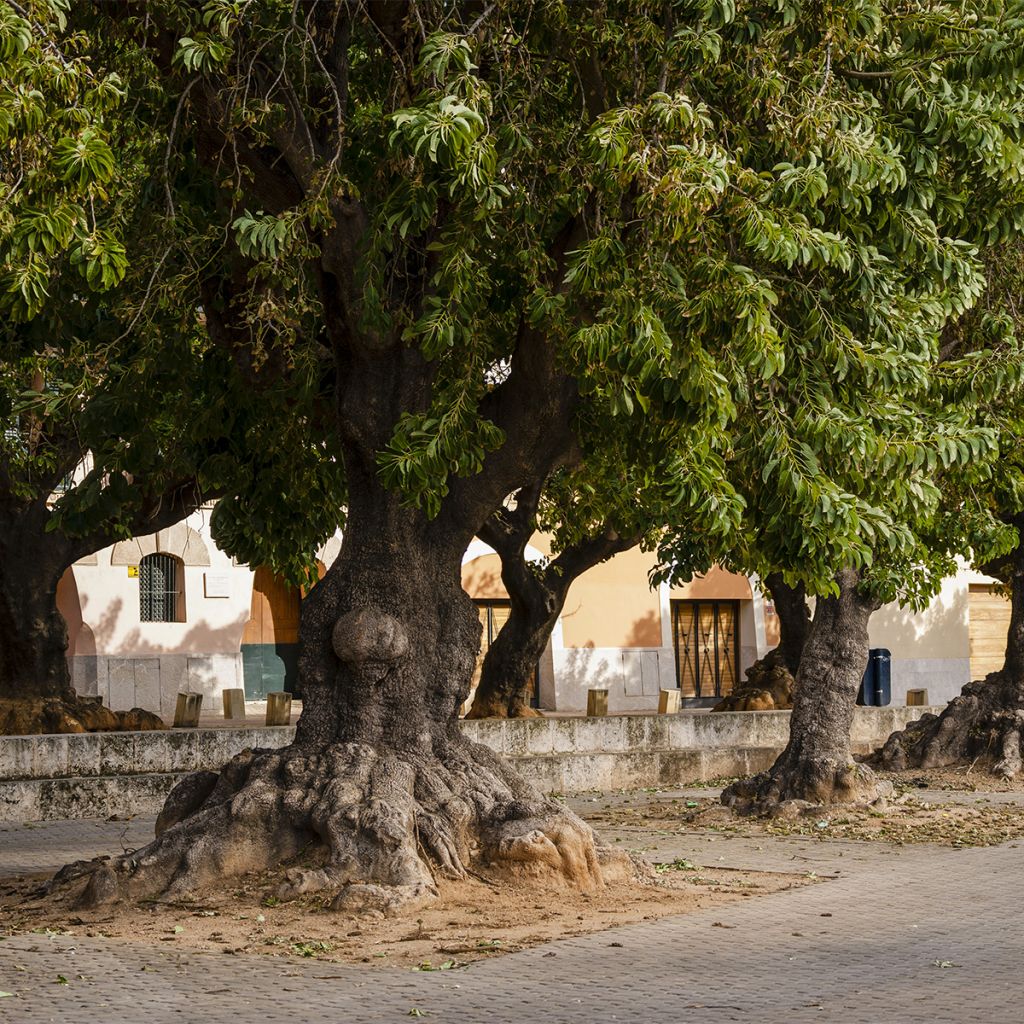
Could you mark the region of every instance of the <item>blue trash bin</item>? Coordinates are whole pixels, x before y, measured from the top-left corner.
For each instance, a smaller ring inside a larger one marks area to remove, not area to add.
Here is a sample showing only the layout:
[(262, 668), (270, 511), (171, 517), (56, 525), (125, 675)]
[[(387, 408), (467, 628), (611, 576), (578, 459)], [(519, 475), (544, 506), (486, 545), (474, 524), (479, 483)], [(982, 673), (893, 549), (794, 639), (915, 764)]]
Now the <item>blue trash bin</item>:
[(869, 652), (869, 662), (873, 667), (873, 681), (874, 695), (873, 706), (888, 706), (891, 702), (891, 652), (887, 649), (874, 649)]
[(871, 649), (868, 653), (867, 665), (861, 683), (856, 702), (858, 706), (888, 706), (891, 702), (891, 652), (887, 649)]

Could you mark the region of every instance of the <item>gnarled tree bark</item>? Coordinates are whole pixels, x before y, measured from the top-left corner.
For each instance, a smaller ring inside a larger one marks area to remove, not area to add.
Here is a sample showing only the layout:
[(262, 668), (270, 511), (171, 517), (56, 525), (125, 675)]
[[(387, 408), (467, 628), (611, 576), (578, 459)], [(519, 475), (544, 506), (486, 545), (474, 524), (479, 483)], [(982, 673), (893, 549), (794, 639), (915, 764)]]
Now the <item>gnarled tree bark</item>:
[(747, 669), (745, 682), (711, 709), (718, 712), (742, 710), (770, 710), (791, 708), (796, 676), (810, 630), (811, 617), (806, 598), (806, 589), (802, 582), (793, 587), (786, 583), (782, 573), (767, 574), (764, 580), (765, 587), (770, 594), (779, 619), (780, 637), (778, 645)]
[(838, 596), (819, 597), (797, 674), (788, 745), (769, 771), (730, 786), (723, 792), (722, 802), (744, 812), (771, 813), (790, 800), (817, 805), (872, 802), (879, 796), (872, 770), (854, 762), (850, 745), (850, 733), (858, 689), (866, 666), (868, 647), (868, 621), (880, 602), (861, 591), (859, 574), (850, 568), (837, 573)]
[(530, 682), (563, 608), (571, 584), (590, 568), (638, 544), (640, 537), (621, 537), (609, 524), (597, 533), (565, 548), (556, 558), (544, 565), (531, 565), (524, 552), (534, 531), (541, 486), (536, 484), (519, 490), (514, 510), (501, 509), (490, 517), (479, 532), (479, 537), (495, 549), (501, 560), (501, 577), (510, 598), (510, 615), (485, 655), (480, 678), (468, 718), (517, 718), (537, 715), (529, 701)]
[[(139, 896), (183, 896), (236, 874), (287, 864), (280, 896), (323, 890), (337, 907), (384, 907), (432, 897), (439, 876), (459, 877), (481, 866), (593, 888), (604, 876), (591, 829), (571, 812), (534, 790), (493, 752), (464, 738), (456, 716), (468, 694), (479, 641), (479, 620), (461, 585), (461, 559), (470, 541), (512, 492), (548, 475), (575, 450), (576, 385), (556, 359), (556, 345), (524, 314), (511, 341), (507, 375), (487, 387), (476, 409), (505, 439), (472, 475), (448, 475), (433, 518), (381, 483), (378, 460), (404, 416), (430, 410), (441, 365), (403, 337), (403, 327), (423, 315), (430, 293), (432, 241), (445, 228), (446, 205), (440, 202), (435, 225), (381, 272), (388, 276), (369, 318), (361, 264), (391, 185), (348, 191), (335, 164), (351, 135), (346, 122), (349, 30), (359, 25), (383, 62), (394, 61), (395, 105), (405, 102), (421, 41), (406, 3), (313, 11), (317, 30), (305, 44), (329, 74), (334, 101), (306, 120), (284, 74), (259, 81), (270, 102), (283, 102), (290, 115), (277, 123), (273, 137), (239, 128), (226, 104), (220, 70), (189, 83), (190, 126), (200, 159), (220, 181), (223, 160), (244, 166), (247, 196), (265, 210), (281, 212), (329, 187), (330, 205), (311, 272), (322, 316), (317, 341), (334, 361), (331, 445), (343, 453), (348, 508), (341, 554), (304, 601), (300, 626), (300, 684), (305, 700), (294, 743), (282, 750), (246, 752), (217, 772), (187, 779), (168, 799), (156, 841), (129, 857), (67, 869), (56, 884), (85, 875), (84, 900), (94, 903)], [(256, 341), (249, 307), (252, 264), (234, 248), (222, 266), (211, 267), (203, 301), (210, 338), (244, 363)], [(565, 289), (567, 258), (587, 237), (582, 217), (568, 217), (549, 241), (545, 283), (554, 295)], [(168, 44), (157, 56), (185, 88), (173, 55), (177, 23), (154, 19)], [(286, 863), (302, 850), (304, 867)]]
[[(875, 766), (892, 770), (915, 768), (936, 768), (978, 761), (992, 773), (1009, 780), (1020, 774), (1024, 757), (1024, 545), (1022, 541), (1009, 558), (997, 565), (987, 566), (986, 571), (1003, 578), (1011, 592), (1011, 611), (1003, 669), (963, 686), (961, 694), (950, 702), (940, 715), (926, 714), (903, 730), (892, 734), (870, 760)], [(1024, 516), (1019, 516), (1013, 522), (1024, 537)]]

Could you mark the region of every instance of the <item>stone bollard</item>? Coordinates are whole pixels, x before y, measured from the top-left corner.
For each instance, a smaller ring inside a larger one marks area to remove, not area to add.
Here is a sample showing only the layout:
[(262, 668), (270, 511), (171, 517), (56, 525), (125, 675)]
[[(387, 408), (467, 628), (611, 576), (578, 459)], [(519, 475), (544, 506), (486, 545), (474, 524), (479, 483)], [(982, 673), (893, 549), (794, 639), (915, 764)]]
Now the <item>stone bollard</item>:
[(609, 691), (606, 689), (588, 689), (587, 715), (591, 717), (600, 717), (607, 716), (608, 712), (608, 697)]
[(266, 726), (286, 726), (290, 724), (291, 705), (292, 697), (291, 693), (280, 691), (282, 692), (272, 692), (267, 694)]
[(202, 694), (178, 692), (173, 724), (173, 728), (198, 728), (199, 720), (202, 703)]
[(228, 720), (245, 721), (246, 715), (244, 689), (240, 688), (226, 688), (222, 692), (224, 718)]
[(674, 689), (661, 689), (659, 692), (659, 704), (658, 708), (659, 714), (675, 714), (679, 712), (681, 707), (681, 691), (678, 688)]

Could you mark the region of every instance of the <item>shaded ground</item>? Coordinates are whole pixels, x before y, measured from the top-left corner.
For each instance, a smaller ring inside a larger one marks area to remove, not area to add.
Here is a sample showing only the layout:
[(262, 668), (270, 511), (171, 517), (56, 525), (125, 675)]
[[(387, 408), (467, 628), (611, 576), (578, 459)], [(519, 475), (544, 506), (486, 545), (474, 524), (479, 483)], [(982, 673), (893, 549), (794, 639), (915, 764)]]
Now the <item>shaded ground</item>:
[[(970, 849), (932, 843), (898, 844), (763, 833), (746, 836), (720, 831), (680, 832), (632, 827), (605, 830), (606, 839), (645, 849), (655, 861), (689, 860), (714, 878), (730, 867), (831, 878), (829, 882), (574, 937), (440, 971), (415, 971), (406, 966), (324, 963), (289, 952), (280, 957), (194, 952), (174, 942), (128, 942), (84, 935), (20, 934), (0, 941), (0, 1009), (0, 1021), (16, 1024), (176, 1024), (183, 1020), (212, 1024), (295, 1024), (390, 1024), (419, 1017), (454, 1024), (597, 1024), (680, 1021), (690, 1024), (881, 1024), (1019, 1024), (1024, 931), (1016, 926), (1016, 908), (1024, 897), (1024, 841)], [(78, 832), (90, 853), (107, 829), (115, 841), (125, 824), (75, 822), (0, 834), (0, 868), (25, 857), (23, 838), (43, 858), (45, 840), (65, 852)], [(709, 795), (707, 790), (574, 797), (572, 804), (591, 809)], [(922, 789), (921, 799), (970, 800), (973, 795)], [(987, 794), (986, 799), (1006, 799), (1014, 794)]]
[(890, 774), (897, 791), (886, 810), (820, 812), (791, 820), (739, 818), (717, 802), (718, 790), (707, 788), (579, 796), (566, 799), (608, 842), (632, 850), (655, 865), (649, 882), (613, 884), (593, 896), (477, 879), (443, 885), (436, 904), (385, 918), (377, 913), (352, 916), (328, 910), (323, 898), (309, 897), (281, 904), (272, 895), (277, 877), (254, 877), (196, 903), (162, 904), (148, 902), (112, 910), (80, 911), (38, 899), (39, 885), (46, 874), (67, 860), (138, 848), (153, 834), (151, 820), (30, 823), (0, 826), (0, 933), (7, 936), (36, 934), (158, 946), (181, 951), (212, 951), (406, 967), (425, 972), (457, 969), (466, 964), (550, 942), (675, 915), (712, 911), (732, 903), (830, 878), (873, 856), (864, 845), (938, 844), (952, 847), (987, 846), (1024, 838), (1024, 789), (961, 769)]

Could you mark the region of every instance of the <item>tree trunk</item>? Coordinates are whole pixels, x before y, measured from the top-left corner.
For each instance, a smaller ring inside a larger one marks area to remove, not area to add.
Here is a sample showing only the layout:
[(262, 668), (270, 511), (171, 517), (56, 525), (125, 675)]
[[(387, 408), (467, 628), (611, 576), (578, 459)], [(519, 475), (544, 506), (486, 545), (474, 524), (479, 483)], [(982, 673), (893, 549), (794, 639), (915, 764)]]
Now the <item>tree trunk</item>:
[[(303, 853), (303, 867), (289, 867), (277, 893), (281, 899), (324, 890), (339, 909), (383, 909), (436, 896), (436, 877), (463, 877), (479, 865), (521, 877), (558, 880), (587, 890), (601, 884), (602, 874), (591, 828), (559, 804), (535, 791), (493, 751), (464, 738), (456, 716), (469, 691), (479, 639), (479, 619), (459, 580), (461, 557), (472, 535), (449, 530), (406, 508), (373, 480), (352, 475), (347, 523), (340, 556), (302, 603), (300, 675), (305, 704), (293, 745), (280, 750), (243, 752), (217, 775), (203, 772), (184, 781), (168, 796), (156, 841), (130, 857), (87, 867), (86, 904), (157, 893), (175, 898), (224, 881), (225, 876), (272, 868)], [(57, 879), (67, 881), (82, 868), (70, 868)]]
[(780, 622), (780, 639), (778, 645), (746, 670), (746, 681), (711, 709), (716, 712), (753, 710), (776, 710), (792, 708), (795, 679), (810, 630), (811, 618), (807, 603), (805, 586), (802, 582), (793, 588), (785, 582), (782, 573), (771, 573), (764, 578), (765, 587), (771, 595)]
[(589, 568), (637, 545), (641, 537), (621, 537), (608, 523), (597, 532), (568, 547), (546, 566), (531, 565), (526, 556), (526, 547), (533, 532), (542, 487), (538, 485), (520, 490), (514, 511), (502, 510), (490, 517), (479, 532), (480, 537), (494, 548), (501, 560), (501, 576), (510, 599), (510, 615), (485, 655), (479, 682), (468, 719), (532, 717), (537, 713), (529, 705), (530, 683), (560, 615), (572, 583)]
[(67, 627), (56, 603), (57, 585), (65, 569), (60, 538), (44, 533), (31, 517), (23, 517), (0, 528), (0, 700), (18, 700), (69, 699), (73, 696), (66, 656)]
[(560, 594), (550, 593), (550, 601), (541, 604), (524, 602), (512, 597), (509, 617), (485, 654), (480, 678), (467, 719), (536, 717), (538, 713), (530, 704), (530, 685), (564, 603), (566, 590), (562, 590)]
[(764, 580), (771, 596), (780, 622), (780, 641), (775, 650), (783, 666), (795, 677), (798, 671), (811, 629), (811, 615), (807, 602), (805, 585), (801, 582), (794, 587), (787, 584), (781, 573), (771, 573)]
[[(982, 680), (969, 682), (940, 715), (926, 714), (903, 730), (892, 734), (870, 760), (875, 766), (891, 770), (940, 767), (978, 762), (994, 774), (1010, 780), (1021, 772), (1024, 755), (1024, 593), (1024, 544), (1023, 540), (1008, 561), (1005, 576), (1011, 591), (1011, 613), (1003, 668)], [(1014, 522), (1020, 532), (1024, 529), (1024, 516)]]
[(816, 805), (873, 801), (878, 795), (872, 771), (854, 763), (850, 745), (850, 734), (857, 693), (867, 661), (869, 618), (879, 606), (877, 601), (860, 593), (858, 572), (843, 569), (837, 576), (839, 595), (819, 598), (796, 678), (789, 743), (768, 772), (732, 785), (723, 794), (723, 802), (740, 810), (764, 813), (776, 810), (780, 804), (795, 800)]

